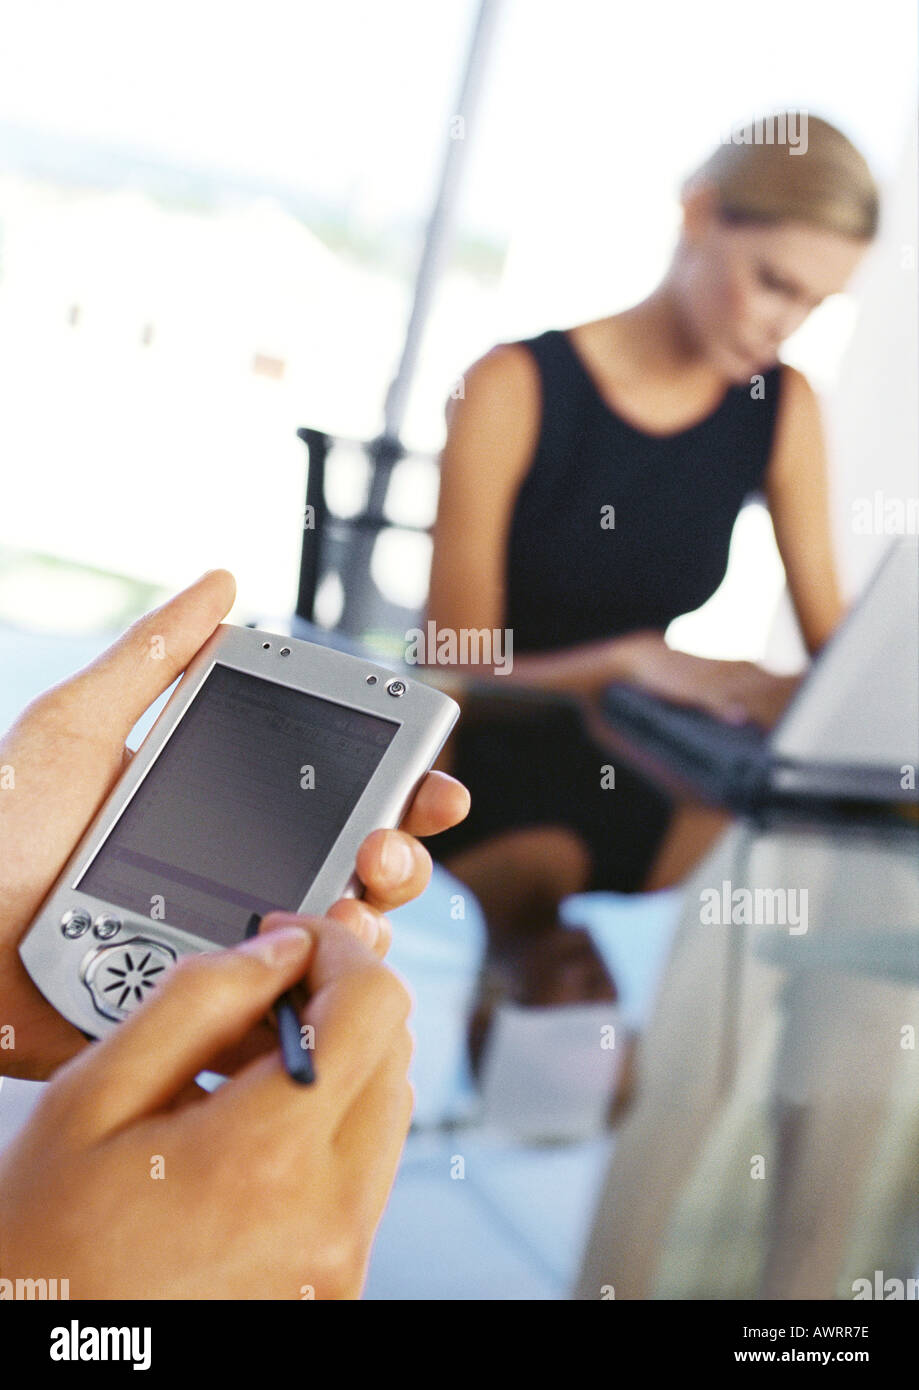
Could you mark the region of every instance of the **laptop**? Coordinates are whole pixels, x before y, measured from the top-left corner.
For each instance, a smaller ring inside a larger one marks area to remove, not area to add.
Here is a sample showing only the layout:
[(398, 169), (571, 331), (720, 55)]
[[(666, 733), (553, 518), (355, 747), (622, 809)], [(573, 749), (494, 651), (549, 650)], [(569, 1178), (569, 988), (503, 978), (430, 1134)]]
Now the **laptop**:
[(745, 814), (768, 809), (820, 809), (826, 813), (916, 806), (919, 798), (919, 537), (898, 537), (888, 549), (861, 598), (818, 655), (775, 728), (767, 731), (756, 725), (731, 726), (704, 711), (668, 702), (631, 685), (612, 684), (600, 702), (609, 740), (624, 759), (668, 787)]

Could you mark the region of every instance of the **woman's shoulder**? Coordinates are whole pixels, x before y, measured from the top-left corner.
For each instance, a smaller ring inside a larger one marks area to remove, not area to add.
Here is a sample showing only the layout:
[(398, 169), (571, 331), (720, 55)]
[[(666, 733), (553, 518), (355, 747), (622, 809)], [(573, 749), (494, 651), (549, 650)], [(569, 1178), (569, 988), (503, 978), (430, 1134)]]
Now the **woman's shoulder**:
[(782, 409), (811, 409), (816, 405), (817, 396), (807, 376), (797, 368), (788, 363), (780, 361), (771, 369), (771, 373), (779, 384)]
[(787, 473), (795, 474), (799, 460), (817, 456), (822, 448), (822, 423), (819, 399), (807, 376), (798, 369), (787, 363), (779, 363), (774, 370), (778, 382), (777, 405), (769, 471), (774, 479)]
[[(523, 442), (524, 453), (531, 458), (547, 411), (553, 418), (575, 408), (580, 397), (578, 388), (583, 385), (583, 371), (570, 335), (594, 328), (594, 324), (583, 324), (570, 329), (548, 328), (535, 335), (497, 343), (469, 366), (457, 380), (446, 406), (446, 420), (451, 428), (461, 421), (468, 425), (489, 419), (498, 430)], [(597, 320), (598, 329), (609, 320)]]
[(500, 342), (491, 348), (464, 370), (451, 391), (446, 407), (446, 417), (449, 425), (459, 413), (468, 417), (472, 414), (487, 413), (500, 419), (525, 421), (540, 409), (540, 380), (538, 364), (523, 340), (518, 342)]
[(772, 407), (770, 415), (773, 455), (780, 447), (783, 440), (790, 434), (797, 434), (802, 427), (812, 427), (819, 422), (820, 410), (818, 399), (813, 387), (805, 374), (790, 364), (780, 361), (762, 373), (750, 395), (760, 399), (771, 400)]
[(441, 459), (442, 479), (461, 475), (471, 487), (481, 487), (493, 498), (496, 491), (517, 486), (532, 462), (537, 448), (542, 414), (542, 387), (538, 365), (523, 343), (499, 342), (476, 360), (458, 378), (446, 404), (447, 437)]

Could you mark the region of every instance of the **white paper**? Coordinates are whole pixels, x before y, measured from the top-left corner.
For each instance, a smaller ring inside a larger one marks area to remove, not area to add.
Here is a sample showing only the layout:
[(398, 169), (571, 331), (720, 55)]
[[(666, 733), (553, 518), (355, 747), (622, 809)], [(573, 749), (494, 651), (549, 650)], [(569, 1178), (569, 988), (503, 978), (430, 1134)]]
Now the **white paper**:
[(612, 1002), (543, 1007), (524, 1007), (504, 1002), (495, 1010), (481, 1069), (482, 1123), (528, 1142), (586, 1139), (604, 1127), (617, 1082), (628, 1037), (620, 1009)]

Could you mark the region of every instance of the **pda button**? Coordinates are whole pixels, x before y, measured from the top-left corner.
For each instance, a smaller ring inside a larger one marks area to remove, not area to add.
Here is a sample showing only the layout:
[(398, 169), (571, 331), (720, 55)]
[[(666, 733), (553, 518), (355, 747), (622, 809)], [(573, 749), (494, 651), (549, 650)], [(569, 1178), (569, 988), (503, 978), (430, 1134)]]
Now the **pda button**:
[(120, 919), (112, 914), (105, 913), (98, 916), (93, 927), (93, 933), (98, 939), (105, 940), (110, 939), (116, 935), (121, 929), (122, 924)]
[(91, 924), (90, 914), (84, 909), (68, 909), (61, 918), (61, 929), (64, 936), (71, 939), (79, 938), (88, 930)]

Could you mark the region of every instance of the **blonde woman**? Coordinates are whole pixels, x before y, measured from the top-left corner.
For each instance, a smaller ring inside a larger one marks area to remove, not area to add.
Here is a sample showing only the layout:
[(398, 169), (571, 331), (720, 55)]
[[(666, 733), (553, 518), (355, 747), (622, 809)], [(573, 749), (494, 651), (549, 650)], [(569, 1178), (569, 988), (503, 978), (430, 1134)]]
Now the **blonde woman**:
[[(427, 618), (442, 628), (512, 629), (514, 649), (512, 680), (547, 690), (594, 695), (609, 681), (625, 680), (732, 720), (771, 724), (788, 698), (792, 684), (748, 662), (705, 660), (669, 649), (663, 637), (670, 620), (705, 603), (724, 577), (732, 528), (745, 498), (759, 492), (768, 502), (793, 604), (810, 654), (822, 647), (844, 612), (831, 546), (824, 445), (815, 395), (802, 373), (778, 362), (779, 347), (825, 298), (843, 290), (877, 229), (878, 192), (866, 162), (841, 131), (810, 115), (806, 147), (760, 142), (722, 144), (683, 185), (681, 233), (668, 271), (650, 296), (623, 312), (492, 349), (465, 373), (465, 398), (450, 402)], [(611, 983), (583, 933), (560, 931), (556, 911), (562, 896), (590, 889), (638, 890), (678, 880), (707, 846), (722, 819), (699, 809), (679, 808), (627, 768), (616, 766), (616, 791), (601, 788), (602, 755), (572, 715), (561, 713), (541, 727), (458, 728), (451, 766), (472, 792), (471, 817), (432, 844), (434, 854), (479, 896), (489, 924), (491, 989), (530, 1003), (610, 996)]]

